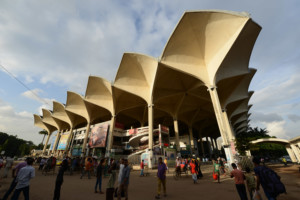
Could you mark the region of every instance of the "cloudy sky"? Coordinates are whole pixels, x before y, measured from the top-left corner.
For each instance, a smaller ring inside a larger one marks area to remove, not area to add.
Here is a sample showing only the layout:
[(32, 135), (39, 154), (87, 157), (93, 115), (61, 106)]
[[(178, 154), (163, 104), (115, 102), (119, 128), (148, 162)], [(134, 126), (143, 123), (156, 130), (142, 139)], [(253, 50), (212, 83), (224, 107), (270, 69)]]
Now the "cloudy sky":
[(299, 46), (300, 38), (300, 1), (294, 0), (254, 0), (250, 1), (232, 0), (167, 0), (141, 0), (113, 1), (109, 0), (95, 1), (43, 1), (34, 0), (20, 1), (0, 0), (0, 64), (35, 92), (41, 99), (35, 96), (0, 67), (0, 131), (9, 133), (37, 143), (41, 142), (42, 136), (38, 135), (39, 128), (33, 126), (33, 113), (41, 113), (41, 107), (52, 108), (52, 99), (66, 103), (66, 91), (71, 90), (84, 95), (87, 81), (89, 75), (101, 76), (109, 80), (113, 80), (124, 52), (137, 52), (146, 54), (156, 57), (160, 56), (165, 44), (183, 13), (188, 10), (218, 9), (249, 12), (254, 20), (263, 27), (254, 48), (250, 63), (250, 67), (258, 69), (250, 87), (255, 92), (250, 103), (254, 105), (251, 110), (251, 125), (269, 129), (270, 135), (288, 139), (300, 135), (300, 86), (300, 50)]

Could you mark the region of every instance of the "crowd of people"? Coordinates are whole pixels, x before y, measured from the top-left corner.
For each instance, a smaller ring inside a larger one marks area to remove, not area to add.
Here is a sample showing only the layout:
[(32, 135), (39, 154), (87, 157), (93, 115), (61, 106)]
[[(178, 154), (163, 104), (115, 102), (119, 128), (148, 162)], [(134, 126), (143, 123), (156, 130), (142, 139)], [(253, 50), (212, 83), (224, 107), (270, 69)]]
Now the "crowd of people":
[[(113, 158), (103, 158), (99, 159), (89, 156), (80, 158), (76, 157), (73, 158), (65, 157), (60, 164), (55, 183), (53, 199), (56, 200), (60, 199), (60, 193), (64, 175), (67, 171), (71, 176), (77, 171), (81, 179), (86, 176), (90, 180), (92, 175), (96, 177), (94, 189), (95, 193), (104, 194), (109, 200), (115, 197), (119, 200), (123, 197), (128, 200), (128, 189), (130, 181), (130, 176), (131, 168), (127, 159), (114, 160)], [(241, 169), (234, 163), (231, 164), (232, 169), (230, 175), (234, 180), (236, 188), (241, 200), (248, 200), (248, 193), (251, 199), (255, 198), (259, 199), (261, 195), (259, 191), (261, 185), (265, 194), (269, 200), (275, 200), (278, 195), (286, 192), (285, 188), (281, 181), (279, 176), (275, 172), (264, 165), (259, 165), (262, 161), (258, 158), (254, 158), (253, 162), (255, 166), (252, 173), (250, 168)], [(6, 200), (12, 193), (11, 200), (17, 200), (22, 191), (26, 200), (29, 199), (29, 180), (35, 177), (35, 170), (32, 166), (35, 161), (38, 165), (38, 170), (45, 172), (55, 169), (57, 162), (55, 157), (51, 156), (47, 158), (43, 157), (34, 159), (29, 157), (23, 162), (19, 163), (13, 167), (13, 159), (9, 157), (6, 158), (5, 163), (1, 157), (0, 162), (1, 167), (4, 167), (3, 178), (7, 177), (10, 169), (12, 169), (12, 175), (13, 179), (8, 189), (1, 200)], [(175, 172), (180, 173), (188, 171), (191, 173), (194, 184), (198, 183), (198, 180), (203, 176), (200, 168), (201, 164), (201, 158), (183, 158), (177, 157), (175, 163), (176, 165)], [(163, 190), (163, 196), (167, 196), (166, 175), (168, 171), (168, 160), (161, 157), (158, 159), (157, 172), (157, 190), (156, 199), (160, 199)], [(226, 176), (227, 170), (225, 170), (226, 160), (219, 158), (213, 161), (213, 175), (218, 177), (216, 179), (220, 184), (220, 174)], [(102, 180), (104, 176), (109, 177), (106, 187), (105, 193), (102, 185)], [(143, 159), (140, 164), (141, 171), (140, 176), (144, 176), (144, 172), (145, 164)]]
[(261, 185), (268, 200), (276, 200), (276, 198), (279, 194), (286, 193), (285, 185), (281, 181), (279, 175), (271, 169), (265, 166), (265, 162), (261, 166), (261, 159), (255, 157), (253, 158), (254, 170), (254, 175), (251, 171), (249, 167), (246, 167), (244, 172), (235, 165), (237, 164), (233, 163), (231, 165), (233, 169), (230, 174), (231, 177), (234, 178), (236, 188), (241, 200), (248, 200), (247, 194), (246, 187), (247, 186), (250, 199), (261, 199), (260, 188)]
[(201, 159), (199, 158), (183, 158), (177, 157), (175, 163), (176, 161), (176, 172), (179, 176), (182, 172), (186, 173), (189, 169), (190, 170), (194, 184), (195, 184), (198, 182), (197, 180), (203, 177), (200, 166), (201, 166)]

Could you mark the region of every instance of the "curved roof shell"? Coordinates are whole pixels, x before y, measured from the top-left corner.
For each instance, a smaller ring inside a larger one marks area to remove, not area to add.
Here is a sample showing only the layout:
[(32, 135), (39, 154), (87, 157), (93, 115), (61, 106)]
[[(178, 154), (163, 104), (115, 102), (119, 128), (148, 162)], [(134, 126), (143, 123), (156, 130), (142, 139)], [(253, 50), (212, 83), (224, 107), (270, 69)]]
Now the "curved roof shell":
[(49, 134), (50, 134), (56, 130), (57, 130), (57, 128), (48, 124), (44, 123), (41, 117), (41, 116), (34, 114), (34, 125), (46, 130), (48, 133)]
[(67, 127), (69, 128), (73, 127), (73, 123), (70, 119), (67, 113), (66, 112), (65, 107), (62, 103), (55, 101), (53, 101), (53, 110), (52, 115), (53, 119), (57, 121), (57, 120), (62, 121), (69, 126)]
[(93, 76), (89, 76), (88, 82), (85, 95), (85, 101), (91, 103), (100, 107), (104, 109), (100, 112), (104, 114), (102, 115), (107, 115), (107, 111), (108, 112), (112, 115), (114, 115), (115, 111), (114, 100), (113, 102), (112, 86), (110, 82), (100, 77)]
[(214, 85), (220, 80), (230, 77), (247, 73), (249, 61), (253, 46), (260, 31), (261, 27), (254, 22), (247, 16), (229, 12), (217, 11), (204, 11), (200, 12), (186, 12), (181, 19), (171, 36), (165, 48), (161, 57), (161, 62), (178, 70), (196, 77), (209, 86)]

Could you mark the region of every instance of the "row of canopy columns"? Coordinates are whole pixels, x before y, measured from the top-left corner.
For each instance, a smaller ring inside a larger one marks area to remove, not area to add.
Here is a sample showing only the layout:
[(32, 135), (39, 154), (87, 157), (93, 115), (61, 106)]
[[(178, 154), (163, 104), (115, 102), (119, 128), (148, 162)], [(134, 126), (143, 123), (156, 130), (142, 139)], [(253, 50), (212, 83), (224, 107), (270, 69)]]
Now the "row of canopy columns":
[[(225, 149), (227, 160), (233, 160), (232, 154), (230, 150), (230, 143), (234, 138), (231, 125), (230, 125), (228, 120), (226, 111), (222, 110), (220, 104), (217, 93), (216, 88), (212, 87), (209, 90), (211, 97), (221, 135)], [(149, 145), (148, 149), (149, 151), (150, 159), (152, 158), (153, 140), (153, 110), (154, 104), (148, 105), (149, 135)], [(175, 140), (177, 151), (180, 151), (179, 134), (178, 121), (176, 117), (174, 117), (173, 122), (174, 120)], [(86, 128), (86, 134), (84, 140), (82, 151), (82, 155), (86, 155), (86, 147), (89, 133), (90, 129), (90, 122), (88, 121)], [(108, 141), (107, 153), (112, 149), (113, 139), (113, 128), (110, 128)], [(193, 135), (193, 131), (191, 126), (189, 126), (189, 130), (190, 144), (192, 148), (194, 145)], [(58, 130), (57, 136), (54, 144), (54, 148), (56, 148), (59, 141), (60, 135), (62, 134), (62, 130)], [(68, 140), (68, 146), (66, 150), (68, 151), (70, 147), (69, 146), (70, 141), (73, 136), (72, 132), (73, 128), (71, 126), (70, 131), (70, 136)], [(116, 116), (112, 116), (111, 121), (110, 127), (114, 127)], [(47, 140), (43, 150), (45, 154), (46, 147), (49, 141), (50, 134), (48, 134)], [(212, 146), (214, 150), (216, 147), (216, 142), (212, 140), (211, 141)], [(204, 153), (204, 148), (202, 142), (202, 137), (200, 137), (201, 143), (201, 149)], [(57, 153), (57, 149), (53, 149), (51, 153)]]
[[(213, 90), (209, 90), (212, 97), (212, 101), (216, 112), (217, 119), (220, 129), (221, 135), (223, 139), (223, 145), (229, 145), (228, 142), (226, 132), (223, 125), (224, 121), (227, 121), (227, 132), (230, 127), (228, 120), (224, 120), (222, 119), (225, 115), (227, 118), (227, 114), (223, 112), (220, 108), (220, 103), (214, 100), (218, 98), (216, 92)], [(153, 152), (152, 153), (153, 146), (153, 110), (154, 105), (152, 104), (148, 106), (149, 133), (149, 156), (152, 160)], [(180, 151), (179, 134), (178, 121), (175, 117), (174, 120), (175, 140), (177, 151)], [(86, 149), (87, 141), (90, 129), (90, 123), (87, 123), (86, 129), (86, 133), (83, 144), (82, 155), (86, 155)], [(113, 128), (110, 128), (108, 142), (107, 151), (108, 153), (112, 149), (113, 139)], [(58, 144), (62, 131), (58, 130), (57, 136), (54, 145), (54, 149), (52, 150), (52, 154), (56, 154), (58, 152), (56, 148)], [(189, 130), (190, 144), (192, 148), (194, 146), (193, 133), (192, 127), (189, 126)], [(66, 152), (68, 152), (70, 147), (69, 144), (73, 136), (72, 129), (71, 127), (70, 132), (70, 136), (68, 140), (67, 144)], [(111, 121), (110, 127), (114, 127), (116, 119), (116, 116), (112, 116)], [(45, 153), (48, 142), (49, 142), (50, 135), (49, 133), (42, 153)], [(217, 148), (216, 142), (211, 139), (210, 143), (213, 149)], [(204, 148), (203, 144), (202, 137), (200, 137), (200, 144), (202, 152), (204, 153)], [(227, 159), (232, 159), (230, 152), (226, 151), (227, 146), (225, 149)], [(231, 130), (228, 132), (231, 133)]]
[[(228, 162), (233, 162), (234, 160), (233, 154), (231, 148), (231, 142), (233, 142), (235, 138), (232, 127), (228, 119), (228, 117), (225, 109), (222, 110), (219, 99), (216, 87), (210, 87), (208, 90), (210, 94), (214, 110), (219, 128), (220, 132), (223, 142), (223, 146), (225, 151), (226, 157)], [(152, 168), (152, 162), (151, 162), (153, 155), (153, 151), (152, 153), (153, 147), (153, 109), (154, 105), (152, 105), (154, 104), (148, 105), (148, 109), (149, 131), (149, 141), (148, 145), (149, 157), (149, 167)], [(179, 134), (178, 119), (174, 117), (173, 120), (174, 126), (175, 138), (176, 150), (180, 152)], [(189, 127), (189, 131), (190, 143), (191, 147), (194, 146), (192, 127)], [(216, 141), (211, 139), (211, 144), (213, 149), (217, 149), (217, 146)], [(200, 135), (200, 143), (202, 152), (204, 152), (204, 149), (201, 134)], [(206, 140), (208, 141), (208, 137)]]

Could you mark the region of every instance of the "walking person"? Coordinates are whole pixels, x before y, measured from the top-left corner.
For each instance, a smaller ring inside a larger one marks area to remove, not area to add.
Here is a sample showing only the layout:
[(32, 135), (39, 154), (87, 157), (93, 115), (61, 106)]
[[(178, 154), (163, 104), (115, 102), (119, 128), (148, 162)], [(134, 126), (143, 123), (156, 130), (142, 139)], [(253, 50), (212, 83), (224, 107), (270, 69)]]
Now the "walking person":
[(181, 170), (181, 162), (179, 157), (177, 157), (176, 160), (176, 172), (179, 177)]
[(101, 187), (102, 185), (102, 181), (103, 167), (105, 159), (101, 159), (99, 164), (96, 169), (96, 180), (95, 189), (95, 193), (97, 193), (97, 185), (99, 185), (99, 193), (101, 194), (105, 194), (102, 191)]
[(197, 174), (195, 161), (196, 160), (192, 159), (189, 165), (190, 165), (192, 177), (194, 184), (198, 183), (197, 182)]
[(253, 195), (255, 191), (256, 187), (255, 182), (255, 178), (251, 172), (249, 167), (246, 167), (245, 169), (246, 171), (245, 175), (247, 188), (249, 193), (250, 197), (251, 200), (253, 199)]
[(287, 162), (286, 158), (283, 157), (282, 160), (283, 164), (284, 162), (284, 167), (287, 167)]
[(98, 163), (96, 158), (93, 158), (93, 168), (94, 176), (97, 176), (97, 171)]
[(75, 170), (78, 164), (77, 165), (78, 159), (77, 158), (73, 158), (71, 161), (70, 175), (73, 175), (73, 173)]
[(240, 197), (241, 200), (248, 200), (246, 190), (245, 184), (244, 183), (245, 177), (242, 171), (237, 169), (237, 167), (235, 163), (232, 163), (231, 165), (233, 169), (233, 170), (230, 175), (231, 175), (231, 179), (232, 178), (234, 177), (236, 188)]
[(275, 172), (271, 169), (265, 166), (260, 165), (260, 161), (259, 158), (254, 157), (256, 158), (253, 158), (253, 162), (255, 166), (254, 170), (256, 178), (256, 190), (259, 191), (261, 185), (263, 189), (266, 196), (267, 196), (268, 200), (275, 200), (278, 195), (282, 193), (286, 193), (286, 190), (284, 185), (280, 180), (280, 176), (278, 176), (276, 172)]
[(9, 171), (12, 167), (13, 165), (13, 158), (12, 158), (9, 156), (7, 156), (5, 162), (4, 167), (4, 171), (3, 178), (7, 178)]
[(202, 159), (198, 158), (197, 159), (195, 162), (197, 174), (197, 179), (199, 179), (203, 177), (203, 175), (201, 169), (201, 160)]
[(218, 158), (218, 162), (220, 165), (220, 173), (221, 171), (220, 175), (222, 173), (224, 177), (226, 176), (224, 163), (221, 157)]
[(161, 185), (163, 185), (164, 196), (166, 197), (167, 196), (166, 191), (166, 174), (167, 168), (165, 164), (165, 163), (162, 162), (162, 158), (160, 157), (159, 156), (158, 163), (158, 173), (157, 171), (158, 188), (157, 195), (155, 197), (156, 199), (160, 199), (161, 189)]
[(213, 166), (213, 173), (217, 175), (218, 184), (219, 182), (220, 184), (220, 165), (217, 160), (216, 160)]
[(113, 200), (114, 198), (114, 188), (116, 180), (116, 164), (113, 159), (111, 165), (111, 166), (108, 172), (110, 174), (107, 186), (106, 193), (106, 200)]
[(121, 180), (118, 190), (117, 197), (118, 195), (118, 200), (121, 200), (121, 194), (122, 190), (124, 192), (125, 200), (128, 200), (128, 188), (129, 184), (130, 170), (131, 170), (129, 165), (128, 164), (128, 160), (126, 159), (124, 159), (124, 167), (122, 171), (123, 171), (122, 174)]
[(140, 176), (144, 176), (144, 160), (142, 160), (140, 165), (141, 171)]
[(55, 184), (54, 196), (53, 200), (59, 200), (60, 198), (60, 192), (63, 181), (64, 172), (68, 169), (68, 162), (65, 158), (65, 160), (63, 160), (60, 168), (58, 172), (58, 173)]
[(12, 175), (13, 179), (9, 188), (2, 199), (3, 200), (9, 199), (8, 198), (11, 193), (12, 193), (16, 186), (17, 185), (16, 178), (20, 170), (21, 169), (26, 166), (27, 166), (27, 158), (25, 162), (22, 162), (18, 164), (14, 167), (12, 171)]
[(35, 170), (32, 166), (34, 159), (32, 158), (27, 158), (27, 164), (25, 167), (21, 168), (16, 178), (17, 185), (12, 197), (11, 200), (18, 200), (20, 193), (23, 192), (24, 198), (25, 200), (29, 200), (29, 185), (30, 179), (34, 178), (35, 176)]
[(92, 178), (90, 176), (91, 174), (90, 173), (92, 165), (92, 163), (91, 158), (88, 158), (85, 164), (85, 168), (82, 170), (82, 174), (80, 178), (81, 180), (83, 176), (87, 173), (88, 175), (88, 179)]

